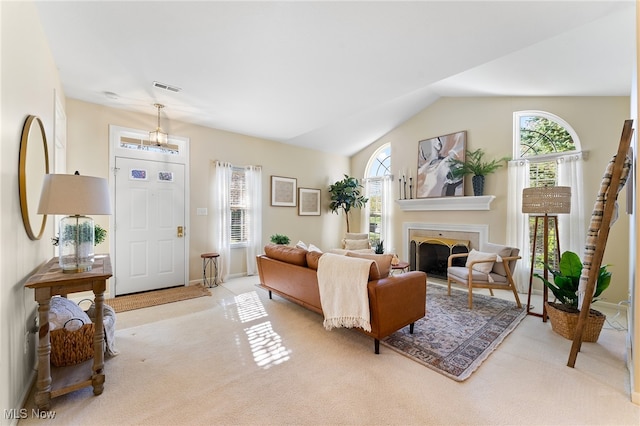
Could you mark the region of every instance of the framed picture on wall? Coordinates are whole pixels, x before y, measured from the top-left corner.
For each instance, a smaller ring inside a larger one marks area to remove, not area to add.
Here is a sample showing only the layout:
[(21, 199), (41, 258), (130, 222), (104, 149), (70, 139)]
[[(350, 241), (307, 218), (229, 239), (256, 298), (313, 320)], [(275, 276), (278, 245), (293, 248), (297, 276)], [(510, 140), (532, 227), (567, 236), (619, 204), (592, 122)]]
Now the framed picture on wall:
[(298, 200), (298, 204), (299, 208), (298, 214), (302, 216), (317, 216), (321, 215), (320, 210), (320, 189), (303, 188), (299, 188)]
[(423, 198), (453, 196), (464, 196), (464, 177), (454, 177), (451, 172), (451, 166), (448, 160), (452, 158), (464, 160), (466, 144), (466, 131), (459, 132), (423, 140), (419, 142), (418, 161), (418, 169), (416, 187), (416, 198)]
[(294, 178), (274, 176), (271, 176), (271, 205), (275, 206), (296, 207), (296, 196), (297, 180)]

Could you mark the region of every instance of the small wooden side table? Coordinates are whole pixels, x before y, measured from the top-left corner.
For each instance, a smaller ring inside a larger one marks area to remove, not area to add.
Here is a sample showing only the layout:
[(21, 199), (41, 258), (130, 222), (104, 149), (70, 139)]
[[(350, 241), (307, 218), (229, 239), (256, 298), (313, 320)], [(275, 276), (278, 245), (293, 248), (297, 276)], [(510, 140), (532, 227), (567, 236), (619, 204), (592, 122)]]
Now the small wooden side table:
[(400, 273), (403, 273), (407, 271), (411, 263), (403, 261), (399, 261), (399, 263), (395, 265), (392, 265), (391, 268), (392, 272), (396, 271), (400, 271)]
[[(38, 408), (44, 410), (50, 410), (50, 399), (89, 386), (93, 386), (93, 393), (98, 396), (103, 392), (105, 379), (104, 366), (104, 348), (103, 305), (107, 279), (112, 276), (112, 269), (109, 255), (96, 255), (92, 271), (73, 273), (63, 273), (59, 265), (57, 256), (53, 258), (28, 279), (24, 286), (35, 290), (35, 299), (38, 303), (39, 328), (37, 391), (35, 397), (35, 401)], [(95, 298), (95, 315), (94, 354), (93, 360), (89, 360), (76, 365), (56, 368), (51, 366), (50, 361), (51, 345), (50, 341), (49, 318), (50, 302), (52, 297), (58, 295), (65, 297), (69, 294), (84, 291), (93, 291)]]

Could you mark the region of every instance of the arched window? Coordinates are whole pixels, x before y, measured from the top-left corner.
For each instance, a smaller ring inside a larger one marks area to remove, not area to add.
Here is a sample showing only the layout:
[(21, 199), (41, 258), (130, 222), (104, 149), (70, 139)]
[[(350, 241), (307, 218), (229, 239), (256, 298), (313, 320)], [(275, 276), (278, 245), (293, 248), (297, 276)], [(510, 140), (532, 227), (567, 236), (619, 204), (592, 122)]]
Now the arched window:
[(392, 242), (391, 235), (391, 225), (390, 220), (392, 208), (391, 207), (391, 185), (392, 181), (391, 170), (391, 146), (387, 143), (376, 150), (370, 158), (365, 171), (364, 185), (365, 189), (365, 195), (369, 200), (366, 206), (366, 224), (369, 237), (371, 241), (384, 241), (385, 252), (390, 250)]
[[(570, 250), (580, 253), (585, 241), (584, 215), (580, 206), (583, 191), (582, 154), (578, 135), (568, 123), (556, 115), (542, 111), (519, 111), (514, 114), (514, 132), (513, 159), (509, 164), (509, 198), (507, 235), (509, 244), (520, 248), (524, 267), (517, 269), (517, 283), (520, 291), (527, 291), (528, 287), (531, 259), (535, 256), (535, 269), (542, 269), (542, 256), (538, 253), (531, 253), (533, 230), (535, 219), (522, 213), (522, 190), (527, 187), (550, 186), (570, 186), (572, 190), (572, 208), (570, 214), (558, 215), (559, 244), (562, 251)], [(548, 251), (553, 254), (556, 250), (555, 228), (550, 230)], [(544, 248), (543, 236), (539, 233), (539, 239), (536, 243), (536, 252)], [(555, 257), (550, 256), (549, 261), (554, 267)]]

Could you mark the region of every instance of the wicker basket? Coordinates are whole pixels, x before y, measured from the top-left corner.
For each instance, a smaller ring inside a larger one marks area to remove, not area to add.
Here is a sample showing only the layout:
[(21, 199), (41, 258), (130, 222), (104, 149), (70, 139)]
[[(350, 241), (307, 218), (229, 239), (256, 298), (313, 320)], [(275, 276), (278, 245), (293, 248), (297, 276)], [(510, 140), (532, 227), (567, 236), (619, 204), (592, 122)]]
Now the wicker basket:
[(80, 328), (74, 331), (69, 331), (66, 327), (69, 322), (74, 321), (83, 321), (78, 318), (72, 318), (64, 324), (63, 328), (57, 329), (50, 332), (51, 352), (50, 359), (52, 364), (57, 367), (73, 365), (86, 361), (94, 356), (94, 335), (95, 327), (93, 322), (87, 324), (83, 324)]
[[(569, 312), (556, 308), (557, 303), (546, 303), (547, 311), (553, 331), (570, 340), (573, 340), (580, 313)], [(603, 327), (606, 317), (605, 315), (598, 311), (590, 309), (589, 315), (587, 319), (586, 325), (583, 331), (582, 342), (596, 342)]]

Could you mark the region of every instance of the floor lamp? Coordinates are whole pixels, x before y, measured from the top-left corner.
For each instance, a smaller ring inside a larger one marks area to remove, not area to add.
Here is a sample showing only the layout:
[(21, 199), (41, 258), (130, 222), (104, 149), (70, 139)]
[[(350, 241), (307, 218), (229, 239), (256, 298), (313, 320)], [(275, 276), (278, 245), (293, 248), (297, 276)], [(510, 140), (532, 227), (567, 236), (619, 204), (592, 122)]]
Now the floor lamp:
[(544, 323), (547, 319), (546, 304), (548, 297), (548, 290), (547, 286), (543, 284), (543, 309), (541, 314), (530, 312), (532, 288), (536, 258), (536, 247), (540, 220), (543, 220), (543, 277), (548, 281), (549, 241), (549, 221), (552, 220), (554, 224), (556, 253), (555, 254), (558, 262), (560, 258), (560, 252), (558, 226), (558, 214), (565, 214), (570, 213), (571, 202), (571, 188), (562, 186), (555, 186), (551, 187), (538, 187), (524, 188), (522, 196), (522, 214), (528, 214), (535, 215), (535, 221), (531, 255), (531, 266), (529, 282), (527, 305), (526, 311), (528, 315), (542, 317)]

